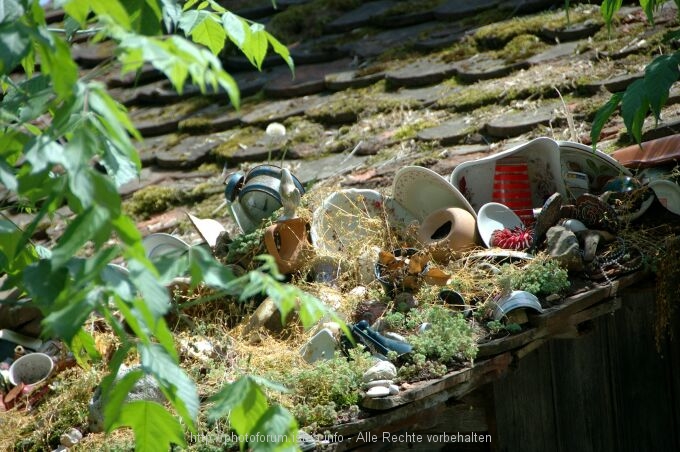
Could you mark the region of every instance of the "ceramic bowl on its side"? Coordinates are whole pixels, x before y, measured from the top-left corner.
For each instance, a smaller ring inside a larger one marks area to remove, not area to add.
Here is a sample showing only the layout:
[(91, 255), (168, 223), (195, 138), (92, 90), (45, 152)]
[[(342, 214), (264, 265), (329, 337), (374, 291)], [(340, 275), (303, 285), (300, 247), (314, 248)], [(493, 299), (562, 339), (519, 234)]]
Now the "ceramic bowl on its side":
[(670, 211), (676, 215), (680, 215), (680, 187), (677, 183), (667, 180), (657, 180), (650, 182), (649, 186), (654, 192), (660, 203)]
[(570, 182), (577, 183), (573, 190), (568, 190), (569, 199), (575, 200), (581, 193), (581, 181), (573, 180), (575, 173), (584, 175), (587, 182), (586, 192), (597, 195), (602, 193), (604, 185), (613, 178), (619, 176), (630, 176), (631, 172), (619, 162), (610, 156), (589, 146), (579, 143), (567, 141), (558, 141), (560, 154), (561, 174), (568, 186)]
[(161, 256), (178, 256), (188, 251), (191, 246), (181, 239), (172, 235), (165, 233), (152, 233), (142, 239), (142, 244), (146, 252), (147, 258), (152, 259)]
[(487, 203), (480, 208), (477, 221), (477, 226), (481, 239), (488, 248), (492, 247), (491, 242), (491, 238), (495, 230), (512, 229), (516, 227), (523, 227), (524, 223), (511, 209), (500, 203)]

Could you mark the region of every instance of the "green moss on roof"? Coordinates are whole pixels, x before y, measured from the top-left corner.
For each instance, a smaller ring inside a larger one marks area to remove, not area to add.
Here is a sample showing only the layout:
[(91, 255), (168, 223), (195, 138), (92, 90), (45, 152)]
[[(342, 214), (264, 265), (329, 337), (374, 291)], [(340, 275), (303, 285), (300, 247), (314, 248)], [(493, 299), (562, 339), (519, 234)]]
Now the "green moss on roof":
[(538, 34), (543, 30), (558, 30), (566, 27), (570, 23), (575, 24), (590, 19), (602, 22), (601, 16), (595, 7), (590, 5), (582, 5), (582, 6), (570, 8), (569, 19), (563, 9), (553, 12), (542, 13), (529, 16), (516, 17), (508, 20), (484, 26), (475, 31), (474, 38), (482, 48), (500, 49), (515, 37), (526, 34)]
[(234, 131), (233, 135), (216, 147), (211, 151), (213, 156), (218, 162), (223, 161), (227, 158), (230, 157), (243, 147), (247, 147), (255, 145), (258, 140), (262, 138), (264, 133), (261, 129), (254, 127), (244, 127)]
[(362, 0), (314, 0), (305, 4), (292, 6), (285, 10), (275, 15), (267, 25), (267, 30), (284, 43), (289, 44), (304, 38), (310, 38), (322, 36), (324, 25), (339, 17), (345, 12), (361, 6)]
[(504, 47), (499, 53), (498, 56), (504, 58), (507, 62), (512, 63), (522, 61), (547, 49), (549, 45), (540, 40), (537, 36), (530, 34), (522, 34), (515, 37), (509, 42)]

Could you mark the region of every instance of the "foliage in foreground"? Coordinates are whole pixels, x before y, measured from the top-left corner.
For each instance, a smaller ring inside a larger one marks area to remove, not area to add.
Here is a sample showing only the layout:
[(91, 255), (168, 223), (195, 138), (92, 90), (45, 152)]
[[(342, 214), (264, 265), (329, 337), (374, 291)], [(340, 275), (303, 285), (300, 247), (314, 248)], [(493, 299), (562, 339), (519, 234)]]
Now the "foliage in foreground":
[[(166, 286), (175, 276), (189, 274), (193, 286), (204, 283), (242, 300), (262, 292), (273, 298), (283, 314), (299, 308), (301, 321), (307, 328), (326, 312), (322, 302), (278, 281), (274, 261), (265, 261), (262, 271), (254, 271), (238, 279), (204, 250), (196, 247), (181, 259), (152, 262), (146, 257), (135, 222), (122, 211), (118, 187), (138, 176), (141, 165), (132, 140), (141, 138), (124, 109), (94, 77), (115, 62), (123, 73), (139, 71), (146, 62), (164, 74), (179, 93), (190, 82), (205, 92), (224, 93), (237, 108), (240, 96), (234, 80), (224, 71), (216, 55), (228, 42), (260, 69), (269, 46), (293, 68), (288, 50), (260, 26), (228, 12), (214, 1), (147, 0), (136, 2), (121, 0), (57, 0), (54, 4), (65, 9), (64, 30), (48, 29), (43, 8), (37, 0), (1, 0), (0, 5), (0, 86), (3, 96), (0, 106), (0, 182), (18, 198), (14, 208), (34, 213), (33, 220), (22, 230), (4, 215), (0, 222), (0, 272), (8, 274), (6, 285), (19, 287), (43, 311), (45, 333), (65, 340), (81, 366), (99, 358), (92, 336), (82, 325), (95, 310), (101, 314), (122, 343), (108, 364), (112, 374), (103, 381), (103, 393), (107, 395), (105, 425), (107, 432), (124, 425), (134, 430), (137, 450), (168, 450), (171, 443), (185, 445), (183, 425), (193, 432), (200, 405), (195, 384), (179, 366), (171, 334), (164, 318), (172, 303)], [(294, 418), (279, 406), (268, 407), (260, 381), (245, 376), (214, 396), (213, 419), (230, 412), (229, 422), (238, 434), (261, 432), (290, 433), (286, 444), (248, 444), (255, 449), (291, 448), (296, 426)], [(69, 40), (84, 33), (116, 43), (115, 60), (82, 76), (71, 54)], [(145, 373), (153, 375), (177, 416), (154, 402), (142, 401), (124, 403), (128, 390)], [(56, 220), (64, 205), (74, 214), (66, 223), (66, 229), (52, 250), (33, 245), (30, 238), (44, 219)], [(136, 350), (142, 370), (129, 373), (112, 387), (113, 378), (123, 361)], [(118, 258), (124, 259), (129, 274), (107, 265)], [(114, 312), (119, 312), (133, 335), (128, 335)], [(106, 175), (95, 169), (94, 161), (106, 170)]]
[[(651, 113), (657, 122), (660, 118), (661, 109), (667, 102), (672, 85), (680, 78), (680, 51), (669, 55), (659, 55), (645, 68), (644, 77), (630, 84), (624, 92), (615, 93), (606, 104), (599, 108), (594, 119), (590, 134), (594, 149), (601, 132), (610, 117), (619, 109), (628, 133), (639, 143), (642, 141), (642, 131), (646, 117)], [(610, 28), (615, 14), (622, 6), (622, 0), (604, 0), (601, 5), (601, 12), (608, 28)], [(660, 7), (665, 2), (661, 0), (640, 0), (640, 5), (643, 9), (649, 22), (654, 25), (654, 11)], [(670, 41), (678, 37), (678, 32), (669, 34), (666, 38)], [(680, 15), (680, 0), (674, 0), (677, 7)], [(569, 0), (564, 3), (569, 7)]]

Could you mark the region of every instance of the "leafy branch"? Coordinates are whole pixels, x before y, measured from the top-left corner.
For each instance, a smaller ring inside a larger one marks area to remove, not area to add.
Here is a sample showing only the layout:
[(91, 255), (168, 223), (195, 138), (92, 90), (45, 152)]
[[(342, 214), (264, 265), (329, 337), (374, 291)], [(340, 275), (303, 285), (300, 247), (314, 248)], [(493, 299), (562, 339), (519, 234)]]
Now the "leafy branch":
[[(662, 108), (668, 100), (670, 88), (680, 77), (680, 51), (669, 55), (658, 55), (645, 69), (644, 77), (630, 84), (623, 93), (615, 93), (596, 113), (592, 126), (590, 135), (594, 149), (601, 132), (610, 117), (619, 109), (628, 133), (633, 137), (638, 144), (642, 142), (642, 130), (645, 119), (651, 113), (658, 123)], [(622, 0), (604, 0), (601, 5), (601, 13), (609, 30), (615, 14), (621, 8)], [(639, 0), (649, 22), (654, 25), (654, 12), (663, 2), (659, 0)], [(676, 4), (680, 11), (680, 0), (674, 0)]]
[[(123, 213), (117, 187), (139, 176), (141, 164), (133, 142), (141, 138), (122, 105), (110, 96), (103, 84), (79, 73), (67, 40), (81, 31), (96, 32), (96, 40), (111, 40), (117, 43), (115, 57), (123, 72), (139, 71), (146, 62), (165, 74), (180, 93), (189, 80), (204, 92), (224, 90), (235, 107), (239, 104), (238, 88), (217, 57), (228, 39), (259, 69), (270, 47), (294, 69), (288, 50), (260, 25), (242, 19), (210, 0), (199, 3), (189, 0), (182, 8), (176, 0), (59, 0), (54, 3), (66, 11), (64, 32), (47, 28), (44, 11), (37, 0), (0, 0), (0, 162), (0, 182), (36, 215), (23, 231), (6, 218), (0, 219), (0, 271), (8, 275), (6, 284), (19, 287), (45, 315), (45, 332), (64, 339), (82, 367), (99, 358), (92, 336), (82, 326), (95, 310), (103, 316), (122, 344), (109, 362), (110, 374), (102, 383), (107, 431), (126, 425), (134, 431), (138, 450), (169, 450), (171, 443), (185, 445), (183, 425), (193, 432), (200, 405), (195, 384), (180, 367), (171, 332), (163, 318), (173, 303), (165, 285), (178, 275), (190, 274), (193, 286), (203, 284), (244, 297), (265, 291), (275, 302), (285, 316), (296, 308), (305, 327), (330, 314), (320, 300), (279, 282), (274, 262), (265, 260), (262, 270), (237, 278), (203, 249), (195, 248), (185, 258), (170, 262), (152, 262), (146, 257), (134, 221)], [(215, 396), (215, 406), (231, 410), (230, 422), (238, 433), (287, 433), (291, 441), (297, 427), (294, 418), (280, 407), (268, 407), (258, 379), (246, 376)], [(54, 217), (64, 205), (73, 213), (64, 232), (50, 251), (33, 245), (31, 238), (41, 220)], [(131, 387), (145, 374), (152, 375), (181, 420), (154, 402), (124, 402)], [(142, 370), (129, 373), (114, 384), (120, 365), (134, 349), (139, 356)], [(119, 257), (125, 260), (128, 272), (121, 272), (108, 264)], [(268, 449), (279, 446), (251, 441), (249, 448)], [(239, 397), (242, 389), (257, 400), (256, 411), (249, 398)], [(96, 160), (107, 170), (104, 175), (93, 167)], [(219, 417), (225, 411), (215, 408), (211, 415)], [(126, 334), (122, 321), (134, 334)], [(178, 30), (185, 34), (163, 35)], [(85, 246), (94, 251), (83, 254)], [(280, 447), (291, 448), (288, 441)]]

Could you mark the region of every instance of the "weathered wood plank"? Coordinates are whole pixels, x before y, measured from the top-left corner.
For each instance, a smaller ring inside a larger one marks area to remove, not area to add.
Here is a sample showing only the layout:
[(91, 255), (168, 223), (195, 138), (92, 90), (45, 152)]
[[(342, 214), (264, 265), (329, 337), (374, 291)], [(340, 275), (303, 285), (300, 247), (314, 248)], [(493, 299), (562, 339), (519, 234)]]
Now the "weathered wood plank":
[(497, 437), (493, 441), (498, 450), (507, 451), (552, 451), (557, 450), (556, 434), (554, 418), (553, 389), (551, 375), (551, 354), (549, 346), (544, 346), (527, 355), (519, 362), (515, 370), (492, 384), (495, 397), (495, 404)]
[(386, 410), (410, 403), (416, 400), (421, 399), (430, 395), (466, 382), (471, 382), (476, 388), (475, 380), (490, 372), (497, 373), (504, 372), (510, 362), (504, 358), (496, 359), (492, 359), (476, 362), (473, 367), (450, 373), (439, 379), (423, 381), (414, 383), (411, 388), (395, 396), (380, 398), (373, 398), (365, 397), (360, 404), (364, 408), (375, 410)]
[(656, 349), (654, 330), (655, 319), (654, 288), (649, 286), (628, 289), (624, 295), (623, 308), (616, 313), (617, 343), (619, 350), (619, 367), (612, 370), (619, 375), (619, 409), (621, 421), (621, 451), (650, 450), (678, 450), (675, 414), (680, 407), (677, 393), (673, 394), (674, 381), (679, 375), (673, 375), (670, 360), (679, 359), (678, 355), (668, 356), (669, 348), (662, 349), (660, 354)]
[(487, 365), (494, 371), (485, 372), (460, 384), (442, 390), (398, 408), (380, 412), (370, 417), (353, 422), (330, 427), (329, 431), (336, 433), (345, 437), (355, 437), (359, 432), (380, 431), (390, 431), (401, 426), (422, 422), (422, 412), (449, 400), (462, 397), (475, 389), (500, 377), (506, 370), (512, 361), (512, 356), (508, 353), (492, 358)]
[(607, 364), (608, 358), (608, 340), (605, 327), (605, 320), (599, 319), (594, 322), (596, 326), (592, 334), (576, 341), (550, 341), (552, 361), (553, 394), (555, 406), (555, 423), (557, 427), (557, 439), (560, 450), (597, 451), (616, 450), (615, 426), (613, 421), (612, 398)]
[(547, 309), (542, 314), (529, 316), (530, 322), (533, 327), (516, 335), (493, 340), (479, 345), (478, 357), (483, 358), (519, 348), (535, 340), (570, 331), (569, 326), (587, 320), (587, 315), (569, 320), (571, 316), (616, 295), (620, 291), (638, 282), (646, 277), (645, 273), (639, 272), (621, 278), (608, 285), (598, 287), (586, 292), (567, 298), (563, 303)]

